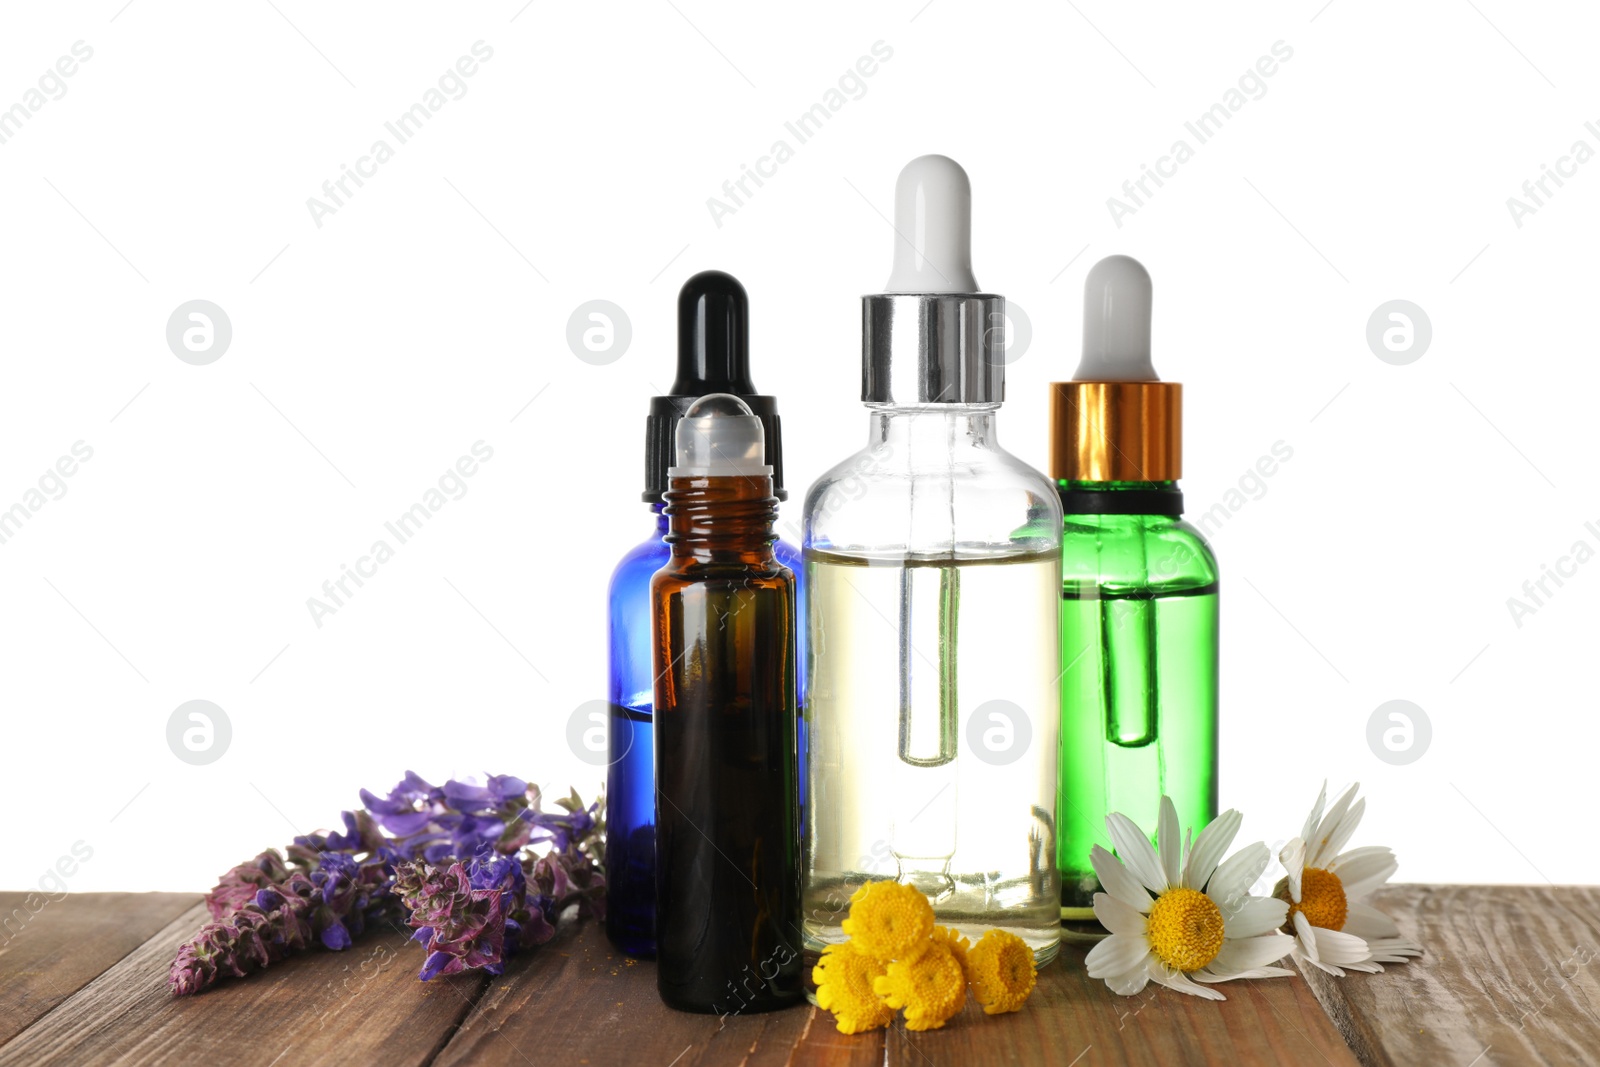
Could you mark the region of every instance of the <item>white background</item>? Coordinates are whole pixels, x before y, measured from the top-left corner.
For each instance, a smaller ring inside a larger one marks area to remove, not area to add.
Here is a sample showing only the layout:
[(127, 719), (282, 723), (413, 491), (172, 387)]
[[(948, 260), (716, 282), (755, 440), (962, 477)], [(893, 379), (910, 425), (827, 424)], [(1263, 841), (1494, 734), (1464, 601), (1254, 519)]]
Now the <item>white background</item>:
[[(0, 549), (0, 765), (11, 798), (0, 886), (25, 888), (79, 839), (94, 849), (70, 889), (205, 889), (227, 866), (319, 825), (401, 776), (507, 772), (592, 794), (601, 776), (566, 746), (571, 710), (604, 694), (603, 598), (610, 568), (651, 526), (640, 493), (644, 411), (672, 377), (675, 292), (696, 269), (731, 270), (750, 290), (756, 384), (780, 398), (793, 520), (807, 483), (860, 444), (858, 300), (888, 276), (893, 178), (909, 157), (943, 151), (971, 173), (977, 277), (1028, 312), (1032, 344), (1010, 368), (1000, 439), (1036, 466), (1045, 463), (1045, 387), (1076, 365), (1085, 270), (1112, 251), (1141, 257), (1156, 278), (1156, 366), (1187, 386), (1185, 480), (1192, 515), (1220, 501), (1279, 440), (1294, 454), (1213, 536), (1224, 572), (1223, 803), (1245, 811), (1244, 840), (1295, 834), (1322, 780), (1363, 782), (1370, 810), (1357, 842), (1395, 847), (1404, 881), (1591, 882), (1596, 706), (1593, 660), (1600, 563), (1587, 563), (1518, 627), (1506, 602), (1581, 539), (1600, 549), (1593, 432), (1600, 161), (1589, 162), (1517, 227), (1505, 202), (1600, 124), (1599, 18), (1583, 5), (1345, 0), (1219, 5), (840, 3), (793, 8), (687, 0), (600, 6), (517, 0), (473, 5), (98, 2), (7, 7), (0, 19), (0, 108), (15, 104), (80, 39), (94, 56), (1, 147), (0, 509), (16, 503), (80, 439), (94, 454)], [(319, 629), (306, 605), (480, 439), (495, 451), (466, 487)], [(446, 72), (481, 39), (494, 56), (320, 228), (306, 206)], [(606, 367), (580, 362), (564, 340), (568, 315), (591, 298), (615, 301), (632, 319), (632, 346)], [(217, 302), (232, 320), (232, 346), (207, 367), (180, 362), (165, 343), (167, 317), (192, 298)], [(1432, 721), (1431, 747), (1413, 764), (1391, 767), (1367, 747), (1367, 718), (1389, 699), (1413, 700)], [(191, 698), (225, 708), (234, 735), (222, 759), (190, 767), (167, 748), (167, 717)], [(1411, 365), (1380, 362), (1364, 338), (1374, 308), (1399, 297), (1427, 311), (1434, 340)], [(894, 53), (808, 144), (784, 131), (881, 40)], [(1293, 55), (1204, 146), (1184, 131), (1281, 40)], [(1119, 228), (1105, 202), (1182, 136), (1196, 155)], [(705, 202), (782, 137), (795, 155), (719, 228)]]

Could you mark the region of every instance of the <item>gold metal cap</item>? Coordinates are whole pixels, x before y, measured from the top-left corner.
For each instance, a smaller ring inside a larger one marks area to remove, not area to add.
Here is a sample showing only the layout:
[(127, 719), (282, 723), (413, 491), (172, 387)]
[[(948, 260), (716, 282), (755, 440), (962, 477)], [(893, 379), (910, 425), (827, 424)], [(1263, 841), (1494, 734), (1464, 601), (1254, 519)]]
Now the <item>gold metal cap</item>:
[(1164, 482), (1181, 478), (1182, 444), (1182, 383), (1155, 381), (1071, 381), (1050, 384), (1050, 475), (1054, 480)]

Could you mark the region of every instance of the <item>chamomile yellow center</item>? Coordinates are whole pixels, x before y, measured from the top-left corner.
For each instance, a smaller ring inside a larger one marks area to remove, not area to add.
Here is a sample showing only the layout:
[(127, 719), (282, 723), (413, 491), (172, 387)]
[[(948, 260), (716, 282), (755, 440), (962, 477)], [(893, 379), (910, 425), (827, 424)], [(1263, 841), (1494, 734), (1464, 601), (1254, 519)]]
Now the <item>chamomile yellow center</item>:
[(1301, 900), (1299, 904), (1290, 903), (1290, 921), (1296, 912), (1302, 913), (1314, 927), (1335, 931), (1341, 931), (1347, 918), (1348, 906), (1345, 890), (1339, 877), (1330, 870), (1306, 867), (1303, 871), (1301, 881)]
[(1216, 957), (1224, 942), (1224, 919), (1218, 906), (1203, 893), (1187, 888), (1168, 889), (1152, 905), (1146, 928), (1146, 936), (1152, 950), (1163, 963), (1181, 972), (1191, 972), (1206, 966)]

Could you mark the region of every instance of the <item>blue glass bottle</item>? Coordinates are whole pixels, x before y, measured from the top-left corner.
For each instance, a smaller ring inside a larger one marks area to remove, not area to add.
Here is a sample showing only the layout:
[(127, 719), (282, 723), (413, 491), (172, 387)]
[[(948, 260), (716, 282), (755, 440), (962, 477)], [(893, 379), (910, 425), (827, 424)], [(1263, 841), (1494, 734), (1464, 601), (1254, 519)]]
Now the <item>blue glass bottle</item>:
[[(780, 426), (774, 397), (758, 394), (749, 374), (748, 299), (742, 285), (729, 274), (707, 270), (690, 278), (679, 293), (678, 370), (669, 395), (653, 397), (647, 422), (645, 500), (655, 520), (651, 536), (624, 555), (612, 575), (608, 595), (608, 681), (610, 761), (607, 776), (607, 937), (628, 956), (652, 956), (655, 952), (655, 772), (654, 763), (651, 578), (670, 558), (664, 502), (676, 423), (693, 402), (706, 393), (726, 392), (738, 395), (763, 422), (776, 496), (784, 501)], [(781, 539), (773, 546), (778, 562), (801, 575), (800, 552)], [(804, 590), (797, 585), (796, 608), (804, 611)], [(798, 763), (804, 780), (804, 734)]]
[(661, 503), (653, 503), (655, 527), (652, 537), (629, 551), (614, 570), (608, 592), (609, 680), (608, 684), (610, 761), (607, 779), (607, 933), (617, 948), (630, 955), (647, 956), (654, 953), (654, 803), (653, 685), (649, 587), (652, 576), (671, 556), (664, 539), (668, 523)]

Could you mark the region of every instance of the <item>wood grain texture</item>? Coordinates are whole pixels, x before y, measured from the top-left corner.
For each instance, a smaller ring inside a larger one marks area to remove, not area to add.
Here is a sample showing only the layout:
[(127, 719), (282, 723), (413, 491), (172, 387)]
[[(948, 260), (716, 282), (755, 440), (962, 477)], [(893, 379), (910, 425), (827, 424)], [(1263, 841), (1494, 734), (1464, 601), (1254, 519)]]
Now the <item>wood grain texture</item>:
[(1044, 1063), (1154, 1067), (1219, 1064), (1236, 1067), (1290, 1063), (1354, 1067), (1357, 1063), (1305, 984), (1293, 979), (1234, 983), (1223, 987), (1230, 1000), (1219, 1005), (1154, 987), (1134, 999), (1116, 996), (1082, 969), (1088, 945), (1065, 945), (1060, 959), (1041, 972), (1039, 986), (1022, 1012), (988, 1018), (975, 1003), (941, 1030), (912, 1034), (902, 1028), (851, 1036), (838, 1033), (830, 1014), (805, 1006), (772, 1014), (722, 1019), (676, 1012), (659, 1003), (652, 963), (632, 962), (610, 948), (598, 927), (587, 925), (497, 978), (436, 1061), (439, 1066), (581, 1063), (597, 1067), (649, 1064), (698, 1067), (721, 1064), (850, 1067), (884, 1063), (926, 1067)]
[(506, 975), (494, 980), (438, 1058), (437, 1067), (558, 1064), (699, 1067), (718, 1063), (763, 1067), (804, 1063), (846, 1067), (866, 1067), (883, 1062), (883, 1034), (852, 1038), (836, 1033), (830, 1016), (806, 1005), (774, 1013), (726, 1017), (682, 1013), (664, 1006), (657, 995), (654, 963), (628, 959), (609, 944), (597, 923), (566, 926), (557, 939), (508, 966)]
[[(175, 950), (206, 918), (199, 904), (163, 924), (163, 916), (197, 898), (182, 895), (108, 896), (40, 911), (0, 957), (0, 1067), (27, 1064), (274, 1064), (512, 1065), (546, 1064), (775, 1067), (896, 1065), (930, 1067), (1026, 1063), (1126, 1067), (1300, 1065), (1323, 1067), (1589, 1065), (1600, 1062), (1600, 888), (1456, 887), (1397, 886), (1376, 899), (1429, 954), (1383, 974), (1235, 982), (1220, 987), (1229, 999), (1219, 1005), (1154, 987), (1133, 998), (1117, 997), (1083, 970), (1087, 944), (1066, 942), (1023, 1012), (988, 1018), (973, 1004), (942, 1030), (912, 1035), (900, 1028), (852, 1037), (837, 1033), (830, 1015), (806, 1006), (772, 1014), (719, 1018), (672, 1012), (655, 996), (653, 964), (628, 960), (610, 947), (598, 925), (569, 923), (552, 943), (515, 959), (502, 977), (463, 976), (419, 983), (422, 952), (399, 931), (373, 932), (344, 953), (311, 952), (193, 998), (171, 999), (164, 980)], [(137, 922), (155, 931), (129, 953)]]
[(97, 893), (69, 894), (52, 902), (40, 893), (0, 893), (0, 1046), (134, 950), (198, 901), (200, 895), (164, 893), (130, 894)]
[(59, 1064), (172, 1065), (373, 1064), (400, 1067), (430, 1064), (479, 994), (486, 979), (477, 975), (418, 982), (423, 951), (407, 942), (405, 931), (370, 932), (349, 950), (339, 953), (316, 951), (293, 957), (245, 980), (225, 980), (197, 997), (172, 998), (165, 981), (177, 947), (197, 931), (208, 915), (198, 904), (0, 1049), (0, 1067)]
[(1518, 1067), (1531, 1064), (1588, 1067), (1600, 1062), (1600, 887), (1493, 887), (1397, 885), (1379, 892), (1371, 902), (1394, 918), (1404, 934), (1423, 944), (1426, 956), (1375, 975), (1353, 975), (1340, 980), (1308, 967), (1307, 981), (1366, 1067), (1437, 1064), (1459, 1067)]

